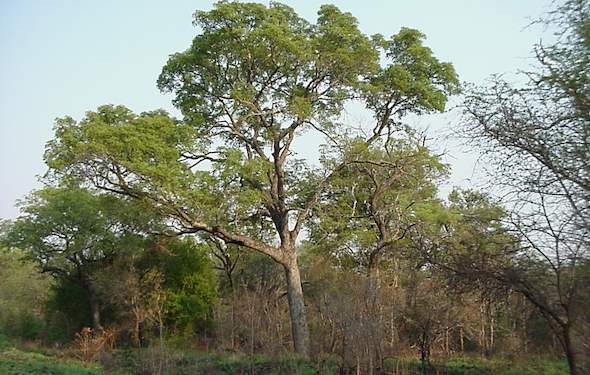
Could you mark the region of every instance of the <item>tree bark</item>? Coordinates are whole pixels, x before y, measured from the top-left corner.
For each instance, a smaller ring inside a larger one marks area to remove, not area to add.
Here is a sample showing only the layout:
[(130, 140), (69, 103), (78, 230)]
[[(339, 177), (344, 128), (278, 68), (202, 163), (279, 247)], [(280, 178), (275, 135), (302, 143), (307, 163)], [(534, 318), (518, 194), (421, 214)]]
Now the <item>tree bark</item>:
[(367, 327), (369, 327), (370, 340), (372, 344), (372, 347), (368, 354), (372, 360), (374, 354), (377, 363), (381, 364), (383, 360), (382, 349), (381, 344), (383, 336), (383, 327), (381, 323), (380, 300), (380, 276), (377, 257), (373, 258), (372, 259), (368, 266), (368, 291), (366, 295), (366, 302), (368, 317)]
[(287, 293), (291, 319), (292, 333), (295, 351), (299, 354), (305, 357), (309, 357), (309, 333), (307, 323), (306, 312), (300, 276), (300, 272), (296, 257), (295, 257), (288, 263), (283, 265), (285, 271), (287, 286)]
[(86, 288), (88, 292), (91, 315), (92, 327), (95, 333), (104, 330), (101, 324), (100, 311), (100, 304), (95, 290), (91, 282), (88, 280), (86, 283)]
[(576, 352), (573, 345), (571, 335), (571, 326), (567, 325), (563, 327), (564, 345), (564, 349), (568, 363), (569, 369), (571, 375), (578, 375), (578, 369), (577, 357)]

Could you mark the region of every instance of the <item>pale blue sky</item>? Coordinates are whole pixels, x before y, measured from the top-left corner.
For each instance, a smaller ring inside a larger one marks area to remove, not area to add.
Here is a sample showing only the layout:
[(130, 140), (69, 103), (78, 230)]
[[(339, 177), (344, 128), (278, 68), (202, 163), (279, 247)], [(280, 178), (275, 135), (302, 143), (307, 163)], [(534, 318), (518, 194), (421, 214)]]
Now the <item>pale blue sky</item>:
[[(45, 143), (52, 137), (53, 118), (69, 114), (78, 119), (87, 111), (105, 103), (124, 104), (137, 112), (158, 108), (171, 110), (170, 97), (160, 94), (156, 88), (155, 81), (168, 55), (187, 48), (196, 31), (191, 24), (193, 10), (211, 8), (213, 1), (147, 1), (1, 0), (0, 5), (0, 218), (14, 218), (18, 212), (14, 205), (15, 201), (39, 186), (36, 176), (45, 172), (42, 156)], [(392, 35), (403, 26), (417, 28), (427, 35), (427, 43), (439, 58), (453, 63), (462, 80), (480, 83), (492, 73), (507, 73), (526, 68), (531, 64), (531, 46), (541, 38), (540, 28), (525, 28), (532, 18), (548, 10), (550, 0), (512, 0), (318, 1), (284, 1), (309, 20), (314, 20), (318, 5), (329, 2), (355, 14), (364, 33)], [(455, 170), (448, 185), (465, 185), (473, 169), (473, 157), (462, 152), (452, 141), (448, 143), (449, 159)], [(427, 125), (432, 129), (452, 126), (453, 117), (428, 118)], [(300, 145), (301, 154), (314, 155), (313, 142)]]

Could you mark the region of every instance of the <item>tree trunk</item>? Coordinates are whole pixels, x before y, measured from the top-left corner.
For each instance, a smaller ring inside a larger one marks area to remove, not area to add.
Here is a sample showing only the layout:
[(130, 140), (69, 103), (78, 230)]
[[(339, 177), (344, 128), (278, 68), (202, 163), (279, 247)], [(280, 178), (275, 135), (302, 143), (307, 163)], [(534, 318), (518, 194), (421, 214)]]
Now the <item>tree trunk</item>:
[(571, 375), (578, 375), (578, 367), (576, 351), (574, 349), (571, 336), (571, 328), (568, 324), (563, 328), (564, 344), (564, 349), (568, 363), (569, 369)]
[(368, 354), (371, 360), (372, 360), (375, 355), (377, 364), (382, 364), (383, 358), (381, 344), (383, 336), (383, 326), (381, 320), (381, 314), (380, 309), (381, 305), (380, 300), (380, 275), (377, 261), (370, 262), (368, 270), (368, 289), (366, 305), (368, 310), (367, 325), (370, 331), (369, 334), (369, 339), (372, 344)]
[(100, 306), (99, 301), (93, 286), (89, 279), (86, 283), (86, 287), (88, 292), (90, 308), (91, 312), (92, 327), (95, 333), (103, 330), (101, 323), (100, 312)]
[(295, 351), (300, 354), (306, 357), (309, 355), (309, 333), (307, 323), (306, 313), (299, 269), (295, 256), (290, 263), (283, 265), (285, 270), (287, 286), (287, 293), (291, 319), (292, 333)]

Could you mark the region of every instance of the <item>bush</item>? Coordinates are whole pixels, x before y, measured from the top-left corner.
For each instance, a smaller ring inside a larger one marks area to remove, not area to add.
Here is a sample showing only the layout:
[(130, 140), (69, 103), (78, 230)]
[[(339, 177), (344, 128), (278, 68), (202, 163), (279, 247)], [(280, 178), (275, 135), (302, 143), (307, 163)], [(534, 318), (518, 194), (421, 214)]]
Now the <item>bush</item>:
[(44, 328), (42, 317), (43, 309), (50, 284), (50, 279), (45, 275), (39, 274), (33, 262), (25, 259), (25, 253), (15, 249), (7, 250), (0, 247), (0, 331), (9, 336), (20, 339), (31, 340), (39, 338)]
[(47, 329), (48, 333), (47, 340), (52, 343), (57, 342), (62, 343), (66, 343), (73, 339), (75, 334), (85, 327), (91, 326), (91, 316), (87, 291), (82, 288), (77, 284), (66, 280), (58, 280), (51, 288), (46, 308), (46, 315), (48, 324)]
[(7, 348), (14, 346), (14, 343), (12, 339), (11, 339), (7, 336), (3, 334), (0, 334), (0, 351), (1, 351)]

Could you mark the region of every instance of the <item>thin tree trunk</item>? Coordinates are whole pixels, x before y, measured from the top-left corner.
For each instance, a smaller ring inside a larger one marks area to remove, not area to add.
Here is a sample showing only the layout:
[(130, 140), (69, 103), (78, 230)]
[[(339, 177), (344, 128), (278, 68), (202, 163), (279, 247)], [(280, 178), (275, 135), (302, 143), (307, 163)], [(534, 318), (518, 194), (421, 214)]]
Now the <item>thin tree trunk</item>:
[(382, 329), (380, 309), (380, 276), (377, 259), (375, 257), (372, 262), (369, 263), (368, 274), (369, 280), (366, 305), (368, 309), (368, 326), (370, 330), (369, 334), (370, 334), (369, 340), (373, 347), (369, 349), (369, 355), (372, 361), (374, 355), (378, 364), (382, 364), (382, 350), (381, 346), (382, 336)]
[(449, 329), (448, 324), (445, 329), (445, 351), (446, 355), (449, 355), (450, 349), (449, 340)]
[(493, 315), (492, 315), (490, 323), (490, 351), (493, 351), (494, 345), (494, 328), (495, 320)]
[(236, 299), (236, 295), (232, 284), (231, 293), (231, 297), (232, 299), (230, 304), (231, 306), (231, 328), (230, 332), (231, 338), (231, 347), (232, 351), (236, 350), (235, 339), (235, 324), (236, 318), (235, 307), (237, 302)]
[(571, 375), (578, 375), (578, 369), (577, 356), (573, 346), (571, 335), (571, 326), (567, 325), (563, 327), (564, 342), (564, 346), (566, 357), (568, 362), (569, 370)]
[(292, 333), (295, 350), (297, 353), (306, 357), (309, 356), (309, 333), (307, 323), (303, 292), (300, 277), (300, 271), (295, 257), (289, 264), (284, 265), (287, 285), (287, 293), (291, 319)]

